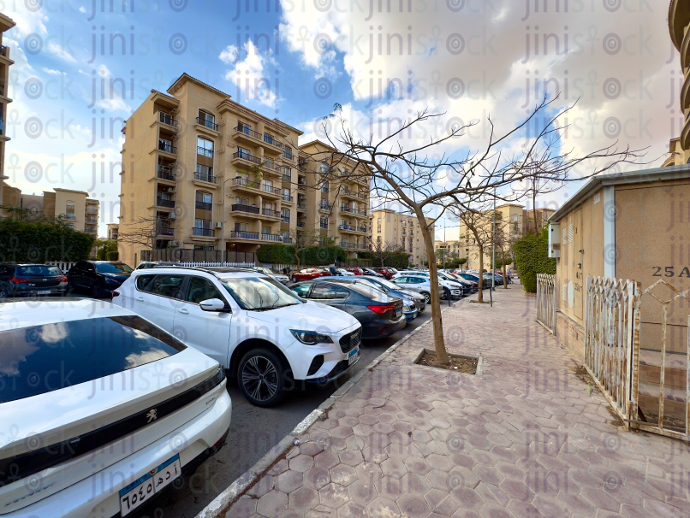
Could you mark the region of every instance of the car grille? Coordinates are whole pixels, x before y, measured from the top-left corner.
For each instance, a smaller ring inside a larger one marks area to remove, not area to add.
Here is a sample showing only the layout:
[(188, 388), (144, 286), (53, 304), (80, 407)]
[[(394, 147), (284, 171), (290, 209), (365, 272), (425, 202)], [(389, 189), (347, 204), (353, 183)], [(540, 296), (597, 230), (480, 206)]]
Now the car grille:
[(341, 349), (343, 353), (347, 353), (356, 347), (360, 345), (361, 341), (361, 328), (355, 331), (344, 336), (339, 341)]
[(344, 360), (336, 364), (336, 365), (333, 369), (326, 377), (328, 378), (332, 378), (342, 373), (348, 369), (349, 368), (349, 364), (348, 360)]

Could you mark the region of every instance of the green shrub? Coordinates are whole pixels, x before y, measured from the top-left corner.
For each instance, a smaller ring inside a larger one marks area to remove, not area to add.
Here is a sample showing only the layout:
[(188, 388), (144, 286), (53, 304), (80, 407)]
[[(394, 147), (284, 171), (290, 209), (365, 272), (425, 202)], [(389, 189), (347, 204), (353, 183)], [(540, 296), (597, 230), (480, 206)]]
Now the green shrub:
[[(315, 246), (302, 249), (299, 253), (301, 264), (319, 266), (332, 264), (338, 261), (345, 261), (347, 258), (347, 254), (342, 248), (335, 246), (324, 247)], [(257, 258), (260, 263), (271, 264), (296, 264), (296, 259), (294, 253), (294, 246), (281, 244), (271, 244), (269, 245), (261, 245), (257, 251)]]
[(294, 255), (294, 247), (292, 246), (281, 244), (267, 244), (265, 245), (261, 245), (256, 252), (258, 261), (262, 263), (271, 264), (294, 264), (296, 261)]
[(8, 219), (0, 222), (0, 262), (42, 262), (57, 261), (74, 262), (88, 259), (95, 239), (89, 234), (73, 230), (65, 224), (58, 221), (54, 222), (27, 222)]
[(523, 289), (527, 292), (532, 293), (536, 293), (536, 277), (538, 273), (556, 274), (556, 258), (548, 258), (548, 228), (544, 228), (540, 235), (528, 235), (523, 237), (516, 242), (513, 247), (515, 254), (515, 264), (520, 276)]
[(108, 251), (106, 254), (106, 260), (111, 261), (117, 261), (119, 257), (119, 255), (118, 251)]

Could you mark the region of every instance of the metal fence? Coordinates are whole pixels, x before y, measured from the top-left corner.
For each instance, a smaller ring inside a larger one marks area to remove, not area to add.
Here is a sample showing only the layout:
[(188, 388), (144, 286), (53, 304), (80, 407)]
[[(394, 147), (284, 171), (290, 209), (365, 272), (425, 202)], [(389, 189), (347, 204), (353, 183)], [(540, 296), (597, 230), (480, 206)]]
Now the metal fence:
[(639, 282), (588, 276), (586, 287), (585, 345), (585, 367), (589, 373), (623, 421), (629, 426), (636, 414), (639, 359)]
[(252, 252), (240, 252), (221, 250), (198, 250), (177, 248), (179, 249), (166, 249), (144, 250), (140, 251), (140, 261), (155, 261), (172, 262), (200, 266), (200, 265), (211, 266), (254, 266), (256, 263), (256, 255)]
[(556, 333), (556, 311), (557, 305), (556, 276), (549, 274), (537, 274), (537, 321), (541, 323), (550, 331), (554, 334)]

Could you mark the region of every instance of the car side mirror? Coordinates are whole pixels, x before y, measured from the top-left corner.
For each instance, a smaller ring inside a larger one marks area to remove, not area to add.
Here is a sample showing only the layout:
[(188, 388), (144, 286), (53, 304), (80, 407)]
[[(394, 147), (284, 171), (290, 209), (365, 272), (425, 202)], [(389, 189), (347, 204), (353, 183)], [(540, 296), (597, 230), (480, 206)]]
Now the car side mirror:
[(200, 308), (204, 311), (215, 312), (223, 312), (227, 310), (225, 303), (221, 300), (217, 298), (211, 298), (213, 299), (208, 299), (200, 302), (199, 304)]

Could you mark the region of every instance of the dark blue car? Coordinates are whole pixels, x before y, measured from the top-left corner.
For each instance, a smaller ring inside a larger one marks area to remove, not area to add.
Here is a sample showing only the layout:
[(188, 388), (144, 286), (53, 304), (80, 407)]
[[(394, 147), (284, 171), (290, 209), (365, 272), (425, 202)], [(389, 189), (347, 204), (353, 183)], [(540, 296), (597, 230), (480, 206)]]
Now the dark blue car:
[(68, 279), (58, 267), (44, 264), (0, 264), (0, 300), (12, 297), (41, 296), (61, 296), (66, 293), (68, 285)]
[(69, 270), (67, 275), (70, 289), (84, 290), (89, 292), (93, 298), (100, 298), (111, 295), (112, 291), (116, 290), (130, 275), (133, 270), (127, 264), (120, 262), (96, 261), (79, 261)]

